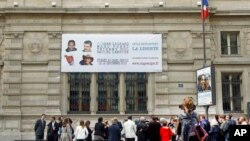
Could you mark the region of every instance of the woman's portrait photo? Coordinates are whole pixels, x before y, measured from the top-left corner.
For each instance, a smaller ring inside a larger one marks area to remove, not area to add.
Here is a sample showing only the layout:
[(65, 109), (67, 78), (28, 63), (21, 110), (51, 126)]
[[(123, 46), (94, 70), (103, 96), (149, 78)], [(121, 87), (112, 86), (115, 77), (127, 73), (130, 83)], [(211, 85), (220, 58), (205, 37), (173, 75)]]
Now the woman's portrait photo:
[(211, 90), (211, 84), (210, 77), (208, 75), (202, 74), (198, 76), (198, 81), (197, 88), (198, 92), (208, 91)]
[(66, 52), (76, 51), (78, 49), (75, 47), (76, 45), (74, 40), (69, 40), (68, 42), (68, 46), (66, 50)]
[(81, 65), (94, 65), (92, 63), (94, 59), (91, 55), (87, 54), (89, 55), (84, 55), (83, 54), (82, 59), (79, 63)]

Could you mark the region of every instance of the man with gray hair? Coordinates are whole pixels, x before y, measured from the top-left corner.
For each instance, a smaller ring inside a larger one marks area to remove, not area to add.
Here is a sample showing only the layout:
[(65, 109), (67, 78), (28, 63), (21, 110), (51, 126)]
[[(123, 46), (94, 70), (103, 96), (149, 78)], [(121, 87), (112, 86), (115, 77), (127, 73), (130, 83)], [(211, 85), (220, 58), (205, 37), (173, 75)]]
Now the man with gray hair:
[(147, 128), (146, 120), (145, 117), (141, 116), (139, 121), (137, 125), (137, 130), (136, 134), (138, 139), (138, 141), (146, 141), (146, 136), (145, 132)]
[(118, 121), (117, 118), (113, 118), (111, 122), (113, 123), (111, 124), (113, 125), (109, 126), (108, 131), (109, 136), (108, 137), (108, 141), (120, 141), (121, 137), (121, 132), (119, 126), (117, 124)]

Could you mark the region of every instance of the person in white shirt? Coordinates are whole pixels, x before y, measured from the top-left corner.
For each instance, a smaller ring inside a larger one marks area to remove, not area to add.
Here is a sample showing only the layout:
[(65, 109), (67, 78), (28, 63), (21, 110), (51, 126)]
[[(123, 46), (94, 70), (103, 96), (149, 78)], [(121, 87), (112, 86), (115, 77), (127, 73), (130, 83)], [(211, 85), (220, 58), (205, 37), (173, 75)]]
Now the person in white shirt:
[(124, 123), (124, 128), (125, 140), (128, 141), (135, 141), (136, 133), (136, 125), (135, 124), (132, 120), (132, 116), (128, 116), (128, 120)]
[(80, 121), (80, 125), (76, 127), (75, 133), (76, 141), (86, 141), (84, 140), (88, 137), (88, 133), (89, 134), (87, 129), (84, 124), (84, 121)]

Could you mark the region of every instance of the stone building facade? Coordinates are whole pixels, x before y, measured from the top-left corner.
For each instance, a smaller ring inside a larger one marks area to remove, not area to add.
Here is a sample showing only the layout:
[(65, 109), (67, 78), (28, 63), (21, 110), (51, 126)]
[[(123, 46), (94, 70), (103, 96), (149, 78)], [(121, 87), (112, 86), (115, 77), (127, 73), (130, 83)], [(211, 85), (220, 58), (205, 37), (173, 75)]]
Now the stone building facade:
[[(200, 17), (200, 8), (195, 0), (68, 0), (0, 0), (0, 141), (10, 141), (16, 139), (34, 139), (33, 129), (35, 120), (39, 118), (42, 113), (49, 115), (63, 115), (72, 117), (76, 123), (81, 118), (86, 118), (94, 121), (100, 116), (107, 118), (115, 116), (121, 119), (127, 117), (125, 97), (125, 73), (118, 73), (119, 81), (118, 88), (119, 94), (118, 113), (102, 114), (98, 113), (98, 104), (96, 100), (97, 96), (96, 73), (91, 74), (90, 95), (90, 105), (89, 113), (79, 113), (73, 114), (69, 112), (69, 74), (60, 72), (61, 46), (62, 33), (89, 33), (93, 34), (112, 33), (161, 33), (163, 38), (162, 54), (163, 68), (162, 73), (147, 73), (147, 113), (132, 113), (136, 116), (144, 115), (148, 116), (152, 115), (169, 116), (181, 113), (178, 107), (184, 96), (195, 96), (196, 76), (195, 71), (203, 66), (202, 23)], [(247, 104), (250, 100), (250, 7), (250, 0), (209, 0), (210, 16), (205, 22), (205, 28), (207, 65), (215, 65), (216, 105), (209, 107), (209, 114), (239, 113), (246, 115), (248, 111)], [(205, 113), (202, 107), (196, 108), (201, 113)], [(159, 1), (163, 1), (163, 6), (159, 6)], [(105, 7), (105, 3), (109, 3), (109, 7)]]

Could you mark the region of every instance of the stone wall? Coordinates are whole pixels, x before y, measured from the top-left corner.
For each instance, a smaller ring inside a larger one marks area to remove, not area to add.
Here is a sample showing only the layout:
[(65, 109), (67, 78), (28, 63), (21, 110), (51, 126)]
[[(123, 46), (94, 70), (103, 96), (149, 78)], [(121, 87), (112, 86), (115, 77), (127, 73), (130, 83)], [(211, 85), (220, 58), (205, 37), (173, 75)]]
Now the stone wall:
[[(67, 74), (60, 72), (61, 38), (62, 33), (163, 33), (163, 72), (159, 73), (151, 73), (148, 81), (149, 97), (150, 103), (148, 106), (149, 114), (144, 115), (148, 117), (152, 114), (163, 116), (169, 116), (178, 114), (183, 112), (177, 108), (184, 96), (191, 96), (195, 97), (196, 76), (195, 71), (203, 66), (203, 55), (202, 32), (201, 21), (199, 17), (200, 8), (196, 7), (196, 1), (190, 0), (182, 0), (181, 2), (174, 0), (163, 0), (165, 7), (158, 7), (158, 0), (110, 0), (106, 1), (94, 0), (54, 0), (58, 5), (54, 8), (51, 7), (52, 0), (16, 0), (20, 6), (14, 9), (13, 4), (14, 0), (0, 0), (0, 8), (4, 7), (0, 12), (0, 141), (10, 141), (16, 139), (34, 139), (33, 127), (36, 120), (43, 113), (50, 115), (63, 115), (72, 117), (75, 127), (80, 119), (90, 119), (92, 127), (96, 121), (98, 116), (94, 111), (96, 109), (95, 105), (91, 107), (91, 114), (87, 115), (67, 115), (68, 108), (67, 104), (68, 93), (67, 89), (68, 85)], [(210, 106), (209, 113), (212, 115), (218, 113), (223, 113), (222, 105), (221, 82), (220, 78), (222, 72), (242, 72), (243, 76), (243, 110), (246, 115), (246, 102), (250, 101), (249, 91), (250, 75), (250, 24), (249, 14), (245, 14), (250, 10), (248, 0), (243, 0), (239, 4), (235, 1), (215, 0), (211, 1), (211, 17), (205, 22), (206, 34), (206, 43), (207, 65), (212, 63), (216, 65), (216, 90), (217, 106)], [(240, 56), (228, 57), (221, 56), (220, 47), (220, 31), (240, 31)], [(124, 108), (120, 108), (123, 110), (120, 115), (102, 115), (109, 119), (114, 116), (118, 116), (120, 120), (124, 119), (128, 115), (124, 114)], [(104, 2), (110, 2), (110, 8), (104, 8)], [(204, 113), (204, 109), (198, 106), (199, 113)], [(240, 4), (245, 5), (245, 9), (241, 10)], [(91, 79), (95, 80), (96, 75), (92, 75)], [(229, 12), (227, 10), (233, 7), (233, 11)], [(97, 89), (92, 84), (91, 89)], [(136, 119), (141, 115), (136, 114)], [(223, 2), (226, 5), (218, 5)], [(232, 6), (234, 4), (239, 6)]]

